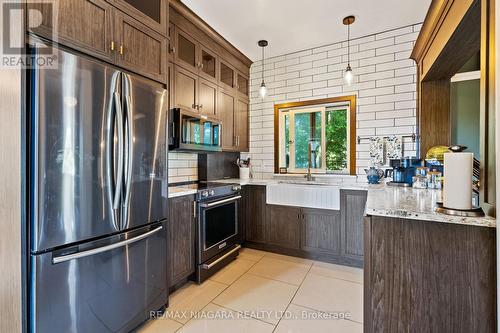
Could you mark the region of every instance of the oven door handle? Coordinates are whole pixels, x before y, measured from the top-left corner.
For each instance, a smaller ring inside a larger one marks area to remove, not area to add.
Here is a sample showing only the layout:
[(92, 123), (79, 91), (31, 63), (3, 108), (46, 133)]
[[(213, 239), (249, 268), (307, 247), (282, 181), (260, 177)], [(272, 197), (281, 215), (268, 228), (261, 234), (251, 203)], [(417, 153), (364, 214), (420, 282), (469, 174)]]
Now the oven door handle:
[(232, 202), (238, 200), (242, 198), (241, 196), (236, 196), (230, 198), (208, 203), (202, 203), (201, 202), (200, 207), (204, 208), (208, 208), (213, 207), (218, 205), (227, 203)]
[(209, 264), (204, 264), (203, 263), (202, 268), (206, 270), (210, 269), (214, 266), (216, 265), (240, 249), (241, 249), (241, 245), (238, 244), (231, 250), (213, 262)]

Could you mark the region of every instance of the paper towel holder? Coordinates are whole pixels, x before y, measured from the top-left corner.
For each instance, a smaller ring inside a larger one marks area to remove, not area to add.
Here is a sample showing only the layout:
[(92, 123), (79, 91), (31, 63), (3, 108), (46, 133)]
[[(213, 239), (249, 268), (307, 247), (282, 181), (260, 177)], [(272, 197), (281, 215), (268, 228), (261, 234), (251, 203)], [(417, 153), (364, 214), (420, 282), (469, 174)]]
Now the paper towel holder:
[(474, 208), (469, 210), (465, 210), (453, 209), (444, 207), (442, 202), (437, 202), (437, 207), (435, 210), (435, 212), (453, 216), (468, 217), (483, 217), (485, 216), (484, 212), (481, 207)]

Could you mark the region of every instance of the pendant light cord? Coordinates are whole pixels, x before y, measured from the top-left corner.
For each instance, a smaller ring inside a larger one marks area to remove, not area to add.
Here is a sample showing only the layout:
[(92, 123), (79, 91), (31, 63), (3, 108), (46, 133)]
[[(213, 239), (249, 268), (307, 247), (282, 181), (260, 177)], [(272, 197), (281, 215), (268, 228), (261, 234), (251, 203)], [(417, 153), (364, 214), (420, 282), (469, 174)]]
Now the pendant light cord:
[(350, 65), (350, 23), (347, 25), (348, 29), (348, 42), (347, 40), (348, 44), (348, 68)]
[(264, 82), (264, 47), (262, 47), (262, 75), (261, 73), (262, 78), (262, 82)]

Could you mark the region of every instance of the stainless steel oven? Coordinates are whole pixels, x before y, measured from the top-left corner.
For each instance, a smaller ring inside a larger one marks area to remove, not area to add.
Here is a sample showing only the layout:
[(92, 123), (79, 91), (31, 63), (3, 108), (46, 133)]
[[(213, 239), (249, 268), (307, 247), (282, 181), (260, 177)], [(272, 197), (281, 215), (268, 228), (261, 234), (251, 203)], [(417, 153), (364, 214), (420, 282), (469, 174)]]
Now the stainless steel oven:
[[(234, 186), (229, 185), (220, 188), (203, 190), (199, 192), (198, 200), (198, 204), (197, 257), (197, 282), (201, 283), (237, 256), (240, 246), (238, 243), (239, 237), (238, 214), (240, 199), (240, 185)], [(218, 195), (225, 188), (225, 195)]]
[(169, 150), (192, 151), (222, 151), (222, 132), (222, 123), (217, 119), (179, 108), (175, 108), (170, 111), (169, 124)]

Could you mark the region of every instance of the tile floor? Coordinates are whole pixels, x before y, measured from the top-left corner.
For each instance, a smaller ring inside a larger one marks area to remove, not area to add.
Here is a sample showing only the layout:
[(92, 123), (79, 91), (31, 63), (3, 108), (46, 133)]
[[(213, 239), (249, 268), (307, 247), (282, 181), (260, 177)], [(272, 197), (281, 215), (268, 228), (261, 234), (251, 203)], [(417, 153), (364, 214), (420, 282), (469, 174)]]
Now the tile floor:
[(310, 332), (320, 333), (325, 332), (340, 333), (363, 332), (362, 295), (363, 271), (359, 269), (324, 263), (244, 248), (237, 259), (200, 286), (190, 282), (170, 296), (170, 307), (163, 318), (152, 320), (139, 329), (139, 333), (169, 333), (173, 332), (190, 333), (215, 332), (219, 333), (230, 332), (248, 333), (253, 332), (277, 332), (281, 333)]

